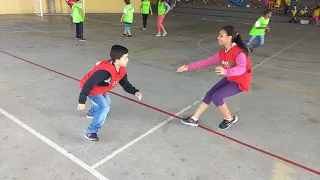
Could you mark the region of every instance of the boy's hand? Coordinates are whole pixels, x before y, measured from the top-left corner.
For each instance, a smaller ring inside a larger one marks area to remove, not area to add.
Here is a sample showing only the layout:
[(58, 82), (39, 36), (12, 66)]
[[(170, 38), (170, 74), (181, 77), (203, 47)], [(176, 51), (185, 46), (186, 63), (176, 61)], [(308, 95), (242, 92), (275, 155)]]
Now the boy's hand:
[(140, 101), (142, 98), (142, 94), (140, 92), (136, 92), (135, 94), (138, 98)]
[(153, 12), (151, 12), (151, 16), (153, 16)]
[(77, 110), (84, 110), (85, 108), (85, 104), (78, 104)]
[(271, 31), (269, 26), (266, 28), (269, 33)]

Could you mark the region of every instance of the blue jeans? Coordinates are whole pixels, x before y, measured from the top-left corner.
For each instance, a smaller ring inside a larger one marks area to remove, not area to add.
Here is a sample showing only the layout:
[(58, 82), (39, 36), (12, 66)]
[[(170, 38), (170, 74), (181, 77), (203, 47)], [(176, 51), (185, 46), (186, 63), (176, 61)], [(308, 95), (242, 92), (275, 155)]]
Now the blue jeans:
[(103, 125), (106, 119), (108, 113), (110, 109), (111, 100), (109, 96), (110, 95), (104, 94), (106, 95), (102, 95), (88, 96), (88, 97), (91, 101), (93, 103), (93, 107), (90, 109), (88, 113), (94, 117), (91, 122), (87, 130), (87, 133), (97, 133), (98, 131)]
[(258, 42), (257, 40), (257, 43), (252, 45), (252, 50), (253, 49), (257, 48), (263, 45), (264, 43), (264, 35), (259, 35), (255, 36), (249, 36), (249, 40), (247, 41), (245, 45), (248, 47), (251, 43), (252, 44), (252, 43), (257, 37)]

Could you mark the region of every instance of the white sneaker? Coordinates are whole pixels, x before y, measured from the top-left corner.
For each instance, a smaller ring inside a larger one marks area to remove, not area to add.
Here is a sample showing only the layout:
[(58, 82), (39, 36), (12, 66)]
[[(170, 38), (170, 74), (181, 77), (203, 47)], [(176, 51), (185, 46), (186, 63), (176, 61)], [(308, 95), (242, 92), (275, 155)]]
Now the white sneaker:
[(159, 33), (155, 35), (158, 36), (158, 37), (162, 35)]
[(163, 32), (162, 36), (166, 36), (167, 34), (166, 30), (165, 32)]

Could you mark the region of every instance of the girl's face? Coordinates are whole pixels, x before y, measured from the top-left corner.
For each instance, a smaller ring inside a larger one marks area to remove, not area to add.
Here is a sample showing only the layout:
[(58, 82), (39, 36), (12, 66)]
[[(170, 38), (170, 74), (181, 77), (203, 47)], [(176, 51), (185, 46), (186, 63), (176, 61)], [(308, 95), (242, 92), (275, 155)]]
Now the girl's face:
[(223, 46), (231, 42), (231, 38), (233, 37), (227, 35), (226, 31), (222, 29), (221, 31), (220, 29), (219, 35), (217, 39), (218, 39), (219, 45)]

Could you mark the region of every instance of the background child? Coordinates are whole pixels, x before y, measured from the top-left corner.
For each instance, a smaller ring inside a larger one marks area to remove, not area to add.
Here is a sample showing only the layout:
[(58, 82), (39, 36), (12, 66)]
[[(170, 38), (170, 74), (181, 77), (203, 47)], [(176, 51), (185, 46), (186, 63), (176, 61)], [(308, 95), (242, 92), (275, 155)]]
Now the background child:
[(143, 30), (146, 30), (148, 16), (150, 11), (152, 16), (153, 14), (151, 6), (150, 0), (142, 0), (141, 5), (140, 7), (143, 20)]
[(293, 8), (290, 12), (291, 16), (292, 19), (288, 22), (293, 23), (297, 23), (297, 19), (296, 21), (297, 17), (296, 18), (297, 13), (297, 9), (296, 6), (293, 6)]
[(303, 6), (305, 7), (300, 10), (300, 14), (302, 17), (306, 17), (308, 13), (308, 10), (306, 6)]
[(123, 14), (121, 18), (120, 22), (124, 22), (125, 24), (125, 29), (123, 35), (124, 37), (128, 37), (131, 38), (132, 36), (131, 32), (130, 27), (133, 21), (134, 12), (134, 8), (133, 7), (130, 3), (130, 0), (124, 0), (124, 1), (126, 4), (125, 8), (124, 6)]
[(221, 29), (218, 37), (219, 45), (224, 46), (224, 48), (218, 53), (213, 56), (203, 60), (179, 67), (177, 71), (181, 72), (189, 70), (193, 70), (207, 67), (216, 64), (221, 63), (222, 67), (220, 66), (216, 67), (216, 71), (217, 75), (226, 76), (212, 87), (206, 94), (202, 102), (199, 107), (195, 113), (192, 117), (183, 118), (181, 121), (182, 123), (193, 126), (198, 126), (198, 120), (200, 117), (206, 110), (211, 102), (211, 101), (216, 105), (218, 109), (224, 117), (223, 121), (220, 123), (219, 128), (223, 129), (227, 129), (230, 125), (234, 123), (238, 120), (238, 116), (232, 116), (226, 104), (223, 99), (237, 94), (243, 91), (249, 91), (250, 87), (252, 73), (251, 72), (252, 68), (251, 63), (248, 56), (248, 50), (244, 44), (242, 40), (240, 35), (236, 32), (235, 28), (231, 26), (226, 26)]
[(83, 6), (81, 0), (76, 0), (72, 7), (72, 14), (73, 22), (76, 23), (76, 39), (78, 39), (80, 41), (85, 41), (85, 39), (83, 37), (83, 27), (84, 17)]
[[(270, 18), (272, 14), (272, 10), (268, 9), (264, 11), (264, 16), (260, 17), (256, 22), (252, 28), (249, 33), (249, 39), (246, 43), (246, 45), (249, 49), (249, 52), (252, 53), (254, 49), (255, 49), (263, 45), (264, 44), (265, 36), (265, 30), (266, 30), (270, 31), (270, 27), (268, 26)], [(248, 47), (257, 37), (258, 41), (257, 43), (252, 45), (251, 48)]]
[(314, 10), (312, 17), (316, 22), (316, 25), (319, 25), (320, 22), (319, 21), (320, 10), (320, 6), (317, 6)]
[(93, 104), (93, 107), (88, 111), (87, 116), (89, 118), (93, 118), (85, 136), (88, 139), (94, 141), (98, 141), (99, 139), (97, 135), (98, 130), (102, 127), (106, 119), (108, 113), (110, 109), (110, 105), (111, 101), (109, 95), (106, 93), (113, 89), (118, 83), (122, 86), (125, 91), (129, 93), (137, 96), (140, 101), (142, 96), (138, 89), (134, 88), (130, 83), (127, 78), (126, 68), (128, 61), (128, 49), (122, 46), (118, 45), (113, 45), (110, 51), (111, 60), (107, 60), (97, 63), (96, 66), (81, 79), (80, 84), (81, 91), (79, 97), (78, 110), (85, 110), (85, 105), (86, 99), (89, 98)]
[(163, 32), (162, 36), (166, 36), (167, 34), (167, 30), (166, 32), (165, 28), (162, 23), (166, 15), (170, 10), (171, 9), (170, 5), (166, 2), (164, 1), (166, 0), (159, 0), (158, 5), (158, 18), (157, 22), (158, 30), (158, 34), (155, 36), (161, 36), (161, 31)]

